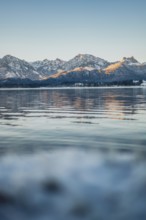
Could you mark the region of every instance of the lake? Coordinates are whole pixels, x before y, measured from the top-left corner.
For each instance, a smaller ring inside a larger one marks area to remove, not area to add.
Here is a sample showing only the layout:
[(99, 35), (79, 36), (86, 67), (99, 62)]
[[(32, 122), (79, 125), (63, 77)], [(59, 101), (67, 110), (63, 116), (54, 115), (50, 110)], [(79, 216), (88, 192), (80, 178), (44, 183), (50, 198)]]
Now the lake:
[(146, 220), (146, 174), (145, 170), (146, 166), (146, 87), (139, 87), (77, 88), (51, 88), (29, 89), (0, 89), (0, 219), (5, 220), (74, 220), (78, 219), (91, 220)]

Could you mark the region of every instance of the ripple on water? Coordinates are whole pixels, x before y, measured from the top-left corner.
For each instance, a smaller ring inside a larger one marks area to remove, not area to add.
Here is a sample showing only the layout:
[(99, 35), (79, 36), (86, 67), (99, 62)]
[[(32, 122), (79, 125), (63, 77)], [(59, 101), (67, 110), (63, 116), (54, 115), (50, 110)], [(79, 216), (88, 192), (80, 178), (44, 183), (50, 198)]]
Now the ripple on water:
[(95, 220), (99, 219), (106, 220), (133, 220), (146, 219), (146, 211), (145, 207), (146, 201), (146, 173), (145, 175), (146, 157), (145, 149), (146, 143), (146, 88), (128, 88), (87, 88), (79, 89), (75, 88), (65, 89), (24, 89), (0, 90), (0, 191), (0, 220), (74, 220), (78, 219), (91, 220)]

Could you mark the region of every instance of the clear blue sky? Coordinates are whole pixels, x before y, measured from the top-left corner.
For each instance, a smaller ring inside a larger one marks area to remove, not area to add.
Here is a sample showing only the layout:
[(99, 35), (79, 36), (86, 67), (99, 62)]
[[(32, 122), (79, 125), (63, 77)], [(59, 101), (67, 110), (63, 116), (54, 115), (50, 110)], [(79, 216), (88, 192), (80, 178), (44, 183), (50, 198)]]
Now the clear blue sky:
[(88, 53), (112, 61), (118, 60), (125, 56), (133, 56), (142, 62), (146, 60), (146, 0), (0, 0), (0, 57), (10, 54), (26, 60), (30, 61), (48, 58), (49, 59), (54, 59), (58, 57), (67, 60), (73, 57), (79, 53)]

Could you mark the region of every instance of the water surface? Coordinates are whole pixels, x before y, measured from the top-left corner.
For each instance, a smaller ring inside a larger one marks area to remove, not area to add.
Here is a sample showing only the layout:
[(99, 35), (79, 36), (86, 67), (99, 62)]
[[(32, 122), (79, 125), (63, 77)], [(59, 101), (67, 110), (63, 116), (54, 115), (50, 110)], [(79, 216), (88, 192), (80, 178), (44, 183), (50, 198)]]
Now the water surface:
[(146, 162), (146, 87), (120, 87), (118, 88), (67, 88), (35, 89), (4, 89), (0, 90), (0, 219), (13, 220), (21, 219), (28, 220), (42, 220), (49, 219), (53, 220), (98, 219), (120, 220), (124, 219), (146, 219), (146, 213), (145, 209), (146, 199), (146, 190), (145, 186), (146, 180), (145, 168)]

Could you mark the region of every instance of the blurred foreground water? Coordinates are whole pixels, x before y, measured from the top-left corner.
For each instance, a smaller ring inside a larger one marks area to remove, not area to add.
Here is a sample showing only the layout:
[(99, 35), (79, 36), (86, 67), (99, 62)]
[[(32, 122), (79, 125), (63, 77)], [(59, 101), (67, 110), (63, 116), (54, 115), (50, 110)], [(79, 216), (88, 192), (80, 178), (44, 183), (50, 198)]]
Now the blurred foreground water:
[(145, 220), (146, 218), (146, 105), (146, 87), (122, 88), (75, 88), (29, 89), (6, 89), (0, 90), (0, 220), (75, 220), (77, 219), (98, 220)]

